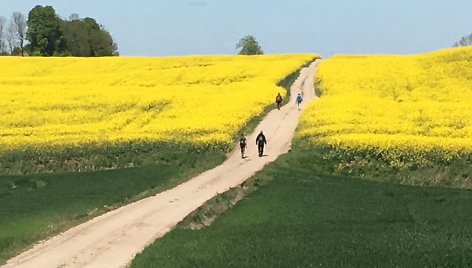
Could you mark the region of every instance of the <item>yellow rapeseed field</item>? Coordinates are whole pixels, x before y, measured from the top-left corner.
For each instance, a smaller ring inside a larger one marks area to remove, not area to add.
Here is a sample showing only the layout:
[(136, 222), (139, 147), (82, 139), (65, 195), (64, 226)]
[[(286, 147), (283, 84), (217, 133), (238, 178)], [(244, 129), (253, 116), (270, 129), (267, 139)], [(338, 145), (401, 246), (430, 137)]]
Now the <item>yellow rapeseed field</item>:
[(264, 107), (273, 102), (277, 92), (284, 94), (284, 90), (276, 86), (277, 82), (306, 63), (314, 59), (315, 55), (274, 55), (270, 56), (210, 56), (151, 58), (39, 58), (1, 57), (0, 65), (0, 152), (52, 146), (80, 146), (88, 144), (115, 143), (134, 141), (189, 143), (199, 145), (215, 145), (230, 146), (233, 137), (249, 120), (263, 111)]
[(303, 117), (301, 130), (298, 135), (316, 144), (322, 145), (348, 152), (384, 158), (393, 166), (403, 164), (396, 161), (420, 163), (433, 155), (445, 162), (472, 152), (472, 65), (472, 48), (458, 48), (427, 54), (411, 56), (337, 56), (322, 63), (318, 72), (318, 80), (322, 95), (320, 100), (312, 104)]

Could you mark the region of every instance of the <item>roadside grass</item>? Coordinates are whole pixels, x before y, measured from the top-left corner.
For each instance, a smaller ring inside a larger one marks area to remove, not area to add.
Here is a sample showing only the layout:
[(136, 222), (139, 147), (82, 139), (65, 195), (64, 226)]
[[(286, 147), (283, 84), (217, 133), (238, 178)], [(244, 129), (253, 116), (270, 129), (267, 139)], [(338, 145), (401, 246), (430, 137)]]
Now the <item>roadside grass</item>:
[(0, 176), (6, 176), (49, 173), (87, 172), (118, 169), (151, 165), (157, 163), (172, 161), (179, 154), (169, 154), (166, 152), (177, 152), (204, 153), (208, 151), (228, 151), (230, 148), (221, 144), (213, 144), (205, 146), (181, 142), (149, 142), (136, 140), (119, 143), (87, 144), (83, 144), (75, 146), (53, 146), (37, 148), (32, 147), (0, 154)]
[(150, 246), (133, 261), (131, 267), (345, 267), (472, 267), (472, 213), (472, 191), (437, 187), (421, 187), (363, 180), (355, 177), (329, 175), (330, 171), (323, 169), (327, 164), (320, 153), (312, 150), (300, 143), (296, 143), (293, 150), (251, 178), (249, 183), (259, 181), (263, 188), (248, 194), (234, 207), (219, 217), (209, 226), (191, 230), (188, 226), (192, 219), (188, 218), (171, 232)]
[(72, 173), (18, 175), (14, 176), (0, 176), (0, 264), (39, 240), (49, 237), (110, 210), (139, 199), (152, 195), (180, 184), (189, 178), (217, 165), (225, 159), (224, 153), (217, 151), (208, 151), (204, 153), (181, 151), (162, 151), (154, 153), (162, 160), (156, 164), (140, 167), (103, 171)]

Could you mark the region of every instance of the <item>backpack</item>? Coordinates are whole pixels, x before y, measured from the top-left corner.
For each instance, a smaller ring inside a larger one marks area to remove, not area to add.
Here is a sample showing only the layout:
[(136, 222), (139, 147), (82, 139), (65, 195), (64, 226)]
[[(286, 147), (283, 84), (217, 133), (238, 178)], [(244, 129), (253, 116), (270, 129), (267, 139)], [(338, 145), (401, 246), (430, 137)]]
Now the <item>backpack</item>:
[(281, 95), (277, 95), (276, 100), (277, 102), (281, 102), (282, 100), (282, 96)]
[(246, 138), (242, 138), (244, 137), (240, 138), (240, 145), (245, 145), (246, 143)]

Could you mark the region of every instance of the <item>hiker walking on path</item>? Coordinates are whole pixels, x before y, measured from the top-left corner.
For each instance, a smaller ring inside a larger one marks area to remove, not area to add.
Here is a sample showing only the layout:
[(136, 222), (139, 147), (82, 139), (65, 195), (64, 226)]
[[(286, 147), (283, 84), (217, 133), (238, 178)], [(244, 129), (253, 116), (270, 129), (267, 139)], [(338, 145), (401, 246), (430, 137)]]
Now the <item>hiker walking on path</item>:
[(266, 138), (262, 130), (258, 135), (256, 139), (256, 144), (258, 145), (258, 149), (259, 157), (261, 157), (263, 156), (263, 152), (265, 144), (267, 144)]
[(247, 147), (247, 140), (244, 134), (242, 134), (240, 138), (239, 142), (241, 153), (241, 158), (245, 158), (244, 154)]
[(282, 97), (280, 93), (278, 93), (278, 95), (276, 97), (276, 101), (277, 109), (280, 110), (281, 105), (282, 101)]
[(300, 110), (301, 103), (303, 102), (303, 98), (300, 93), (299, 93), (297, 97), (296, 98), (296, 103), (298, 107), (298, 110)]

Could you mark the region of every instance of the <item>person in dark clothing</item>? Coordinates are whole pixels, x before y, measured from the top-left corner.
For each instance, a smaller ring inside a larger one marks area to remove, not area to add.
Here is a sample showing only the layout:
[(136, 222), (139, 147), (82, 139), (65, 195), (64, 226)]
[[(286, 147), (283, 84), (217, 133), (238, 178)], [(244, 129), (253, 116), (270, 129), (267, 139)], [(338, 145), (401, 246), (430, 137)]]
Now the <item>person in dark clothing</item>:
[(300, 93), (299, 93), (297, 97), (296, 98), (296, 103), (298, 107), (298, 110), (300, 110), (301, 106), (302, 101), (303, 103), (303, 98)]
[(280, 93), (278, 93), (278, 95), (276, 97), (276, 101), (277, 109), (280, 110), (281, 105), (282, 101), (282, 97)]
[(245, 155), (245, 151), (247, 147), (246, 138), (244, 134), (242, 134), (239, 141), (240, 143), (241, 157), (244, 159), (245, 158), (244, 153)]
[(265, 144), (267, 144), (266, 138), (262, 130), (258, 135), (256, 139), (256, 143), (258, 146), (259, 157), (261, 157), (263, 156), (263, 152)]

